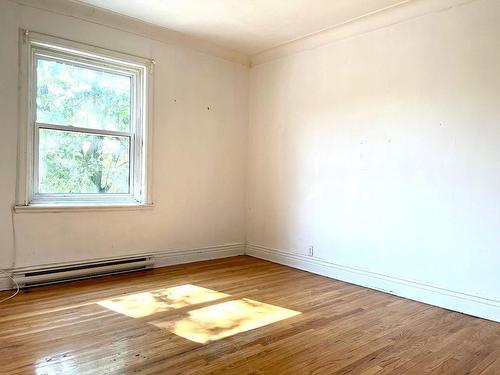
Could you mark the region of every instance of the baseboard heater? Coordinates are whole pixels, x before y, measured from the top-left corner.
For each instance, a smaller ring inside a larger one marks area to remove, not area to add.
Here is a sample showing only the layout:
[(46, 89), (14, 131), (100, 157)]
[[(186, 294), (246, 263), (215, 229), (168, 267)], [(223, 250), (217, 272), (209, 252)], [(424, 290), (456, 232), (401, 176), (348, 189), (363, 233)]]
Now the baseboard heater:
[(13, 273), (13, 277), (20, 287), (30, 287), (78, 280), (116, 274), (134, 271), (144, 270), (150, 268), (154, 265), (154, 260), (153, 256), (116, 259), (107, 261), (89, 262), (63, 266), (40, 268), (36, 270), (22, 271), (17, 271)]

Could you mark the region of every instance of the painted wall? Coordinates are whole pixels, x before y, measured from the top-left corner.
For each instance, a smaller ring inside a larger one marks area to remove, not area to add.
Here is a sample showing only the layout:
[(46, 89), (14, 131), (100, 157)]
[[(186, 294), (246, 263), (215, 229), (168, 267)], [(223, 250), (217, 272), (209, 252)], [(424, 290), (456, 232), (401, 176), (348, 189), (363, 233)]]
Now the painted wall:
[[(264, 249), (280, 262), (286, 254), (294, 254), (290, 264), (351, 281), (354, 273), (370, 275), (364, 285), (385, 288), (373, 280), (398, 280), (451, 294), (467, 303), (474, 297), (496, 309), (482, 315), (500, 320), (500, 199), (500, 43), (500, 3), (495, 0), (480, 0), (413, 19), (255, 66), (250, 71), (244, 66), (172, 44), (168, 44), (82, 20), (4, 1), (0, 3), (0, 99), (2, 104), (0, 148), (0, 269), (160, 251), (175, 254), (175, 250), (244, 243), (246, 234), (249, 253)], [(141, 211), (12, 214), (15, 199), (18, 116), (18, 31), (19, 27), (156, 59), (153, 166), (153, 191), (154, 209)], [(403, 291), (400, 294), (463, 311), (476, 311), (441, 302), (442, 295), (416, 297)], [(321, 270), (330, 264), (346, 273)], [(314, 257), (307, 257), (308, 246), (314, 246)]]
[[(0, 172), (0, 268), (18, 267), (158, 251), (167, 251), (244, 242), (244, 189), (246, 146), (248, 71), (247, 67), (171, 44), (167, 44), (74, 18), (1, 1), (0, 8), (0, 99), (1, 107)], [(141, 211), (13, 214), (11, 209), (15, 201), (18, 115), (18, 28), (24, 28), (124, 52), (155, 59), (155, 91), (153, 163), (153, 209)]]
[(306, 256), (310, 245), (314, 246), (314, 258), (375, 275), (388, 276), (482, 298), (500, 306), (500, 22), (500, 1), (480, 0), (420, 17), (252, 67), (250, 75), (249, 148), (247, 207), (247, 242), (285, 259), (274, 250)]

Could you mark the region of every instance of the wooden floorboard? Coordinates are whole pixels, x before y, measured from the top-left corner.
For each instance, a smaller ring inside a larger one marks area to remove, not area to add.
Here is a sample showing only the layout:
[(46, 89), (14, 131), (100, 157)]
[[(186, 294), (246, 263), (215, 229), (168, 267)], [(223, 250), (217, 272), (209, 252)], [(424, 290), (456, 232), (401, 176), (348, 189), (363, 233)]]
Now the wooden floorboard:
[[(142, 272), (30, 289), (0, 305), (0, 374), (309, 374), (473, 374), (500, 375), (500, 324), (435, 307), (246, 256), (237, 257), (161, 268)], [(174, 291), (189, 289), (188, 295), (176, 296)], [(232, 317), (234, 306), (242, 306), (237, 316)], [(277, 317), (276, 321), (257, 327), (271, 317)], [(0, 292), (1, 299), (11, 292)]]

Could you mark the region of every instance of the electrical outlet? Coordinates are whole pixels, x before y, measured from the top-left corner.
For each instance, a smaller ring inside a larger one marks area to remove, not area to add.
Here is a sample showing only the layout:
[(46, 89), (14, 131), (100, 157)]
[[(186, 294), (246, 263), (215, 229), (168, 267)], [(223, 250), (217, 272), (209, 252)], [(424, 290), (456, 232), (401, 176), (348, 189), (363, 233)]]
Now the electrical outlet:
[(310, 246), (308, 249), (308, 256), (312, 256), (310, 257), (314, 256), (314, 246)]

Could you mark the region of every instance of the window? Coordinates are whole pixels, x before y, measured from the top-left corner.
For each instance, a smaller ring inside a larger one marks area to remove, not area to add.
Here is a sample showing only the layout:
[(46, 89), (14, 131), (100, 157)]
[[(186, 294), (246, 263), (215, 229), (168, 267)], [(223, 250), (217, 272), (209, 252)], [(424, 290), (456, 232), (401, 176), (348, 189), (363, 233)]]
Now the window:
[(108, 51), (73, 43), (62, 43), (49, 37), (43, 38), (29, 33), (23, 42), (27, 49), (27, 132), (26, 153), (27, 157), (25, 201), (26, 205), (108, 205), (143, 204), (149, 201), (147, 185), (148, 176), (146, 160), (148, 141), (147, 92), (151, 61), (122, 55), (118, 57)]

